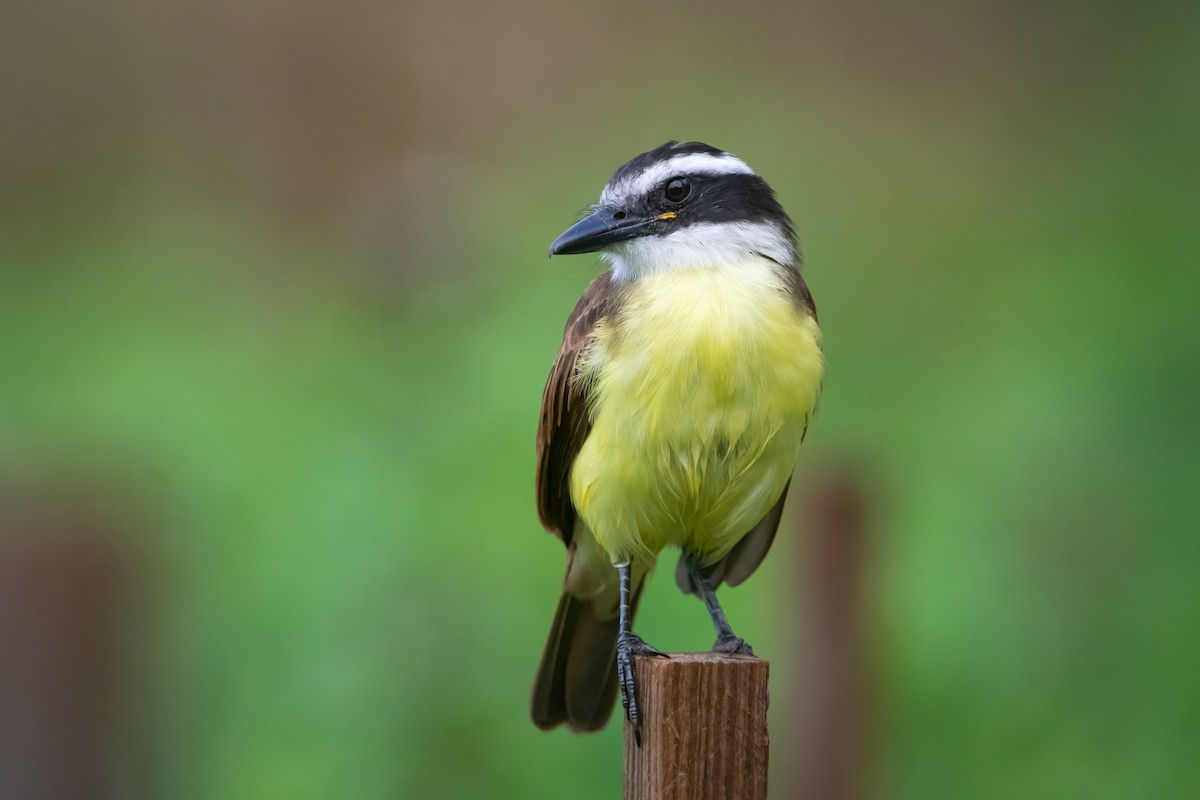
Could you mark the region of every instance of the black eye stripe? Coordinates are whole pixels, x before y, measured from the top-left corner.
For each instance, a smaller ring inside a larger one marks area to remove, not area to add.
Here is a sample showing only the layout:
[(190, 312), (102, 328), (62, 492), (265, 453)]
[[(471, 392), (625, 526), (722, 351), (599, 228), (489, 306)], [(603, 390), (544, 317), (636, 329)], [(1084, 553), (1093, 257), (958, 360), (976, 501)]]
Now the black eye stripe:
[(686, 177), (679, 174), (661, 183), (648, 195), (637, 200), (649, 211), (656, 213), (686, 208), (686, 214), (682, 213), (667, 226), (672, 232), (693, 224), (732, 222), (774, 222), (790, 236), (794, 235), (792, 223), (765, 181), (757, 175), (741, 174), (728, 174), (714, 175), (704, 173), (688, 176), (690, 191), (682, 202), (667, 198), (666, 188), (672, 179)]

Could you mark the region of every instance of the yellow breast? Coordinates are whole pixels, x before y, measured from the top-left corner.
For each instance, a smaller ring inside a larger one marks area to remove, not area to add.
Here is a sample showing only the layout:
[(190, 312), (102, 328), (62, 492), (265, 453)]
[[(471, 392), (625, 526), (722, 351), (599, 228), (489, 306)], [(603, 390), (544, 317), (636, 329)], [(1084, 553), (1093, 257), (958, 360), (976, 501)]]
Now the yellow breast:
[(709, 562), (719, 559), (765, 515), (780, 495), (796, 464), (800, 443), (819, 394), (823, 367), (817, 323), (787, 294), (777, 264), (754, 259), (734, 268), (678, 270), (644, 277), (631, 287), (619, 313), (601, 323), (580, 365), (577, 379), (588, 383), (593, 427), (571, 470), (571, 500), (601, 546), (615, 561), (649, 558), (668, 543), (703, 553)]

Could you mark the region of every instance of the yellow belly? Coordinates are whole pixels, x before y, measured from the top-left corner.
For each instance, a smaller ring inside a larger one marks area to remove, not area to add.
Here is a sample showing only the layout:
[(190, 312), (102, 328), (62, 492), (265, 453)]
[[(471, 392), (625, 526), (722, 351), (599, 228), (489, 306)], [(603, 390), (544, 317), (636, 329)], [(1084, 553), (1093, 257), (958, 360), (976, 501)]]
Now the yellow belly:
[(794, 468), (801, 442), (819, 393), (823, 368), (819, 328), (811, 315), (801, 312), (784, 290), (775, 265), (755, 260), (734, 268), (684, 270), (642, 277), (632, 289), (619, 315), (600, 324), (581, 363), (577, 379), (589, 383), (593, 427), (571, 470), (571, 499), (600, 546), (615, 562), (650, 559), (669, 544), (700, 552), (708, 564), (722, 557), (775, 505)]

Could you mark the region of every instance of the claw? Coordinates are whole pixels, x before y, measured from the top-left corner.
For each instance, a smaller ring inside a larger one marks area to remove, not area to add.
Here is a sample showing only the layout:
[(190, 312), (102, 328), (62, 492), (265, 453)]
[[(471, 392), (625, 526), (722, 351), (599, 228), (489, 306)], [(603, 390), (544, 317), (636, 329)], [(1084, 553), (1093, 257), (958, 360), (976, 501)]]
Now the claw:
[(633, 729), (637, 746), (641, 747), (641, 721), (637, 701), (636, 678), (633, 663), (633, 655), (640, 655), (669, 658), (667, 654), (649, 645), (637, 635), (630, 632), (619, 634), (617, 642), (617, 663), (619, 684), (623, 708)]
[(721, 636), (717, 640), (712, 648), (713, 652), (736, 655), (755, 657), (755, 654), (752, 648), (745, 640), (740, 637), (730, 636)]

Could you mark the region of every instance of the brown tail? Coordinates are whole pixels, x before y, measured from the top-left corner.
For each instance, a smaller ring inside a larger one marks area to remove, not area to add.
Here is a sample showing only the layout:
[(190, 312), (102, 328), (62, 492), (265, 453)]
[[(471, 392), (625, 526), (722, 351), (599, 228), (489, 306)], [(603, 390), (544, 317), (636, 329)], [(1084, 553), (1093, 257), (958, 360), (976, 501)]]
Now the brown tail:
[[(539, 728), (549, 729), (565, 722), (573, 731), (594, 731), (603, 727), (612, 713), (617, 690), (617, 674), (615, 668), (616, 646), (619, 624), (616, 616), (600, 617), (594, 604), (564, 592), (561, 597), (535, 681), (532, 699), (532, 719)], [(634, 594), (630, 613), (636, 610), (641, 591), (640, 584)]]

